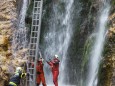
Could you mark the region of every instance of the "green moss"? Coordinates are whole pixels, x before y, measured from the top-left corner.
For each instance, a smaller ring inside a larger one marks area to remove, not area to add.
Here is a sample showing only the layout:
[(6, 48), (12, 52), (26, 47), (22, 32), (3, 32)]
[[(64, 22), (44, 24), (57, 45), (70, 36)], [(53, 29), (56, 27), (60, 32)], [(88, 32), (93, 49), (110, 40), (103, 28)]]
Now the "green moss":
[(113, 7), (115, 4), (115, 0), (112, 0), (111, 2)]
[(83, 58), (84, 58), (82, 67), (84, 68), (87, 63), (89, 59), (90, 51), (91, 53), (92, 46), (94, 43), (95, 36), (91, 36), (93, 37), (89, 37), (86, 42), (84, 48)]
[(90, 54), (92, 53), (90, 53), (92, 49), (93, 43), (94, 45), (95, 35), (90, 35), (87, 39), (84, 46), (83, 55), (82, 69), (81, 72), (82, 72), (82, 76), (84, 83), (83, 81), (82, 86), (85, 86), (87, 82), (85, 82), (87, 78), (88, 70), (89, 65), (88, 62), (89, 64)]

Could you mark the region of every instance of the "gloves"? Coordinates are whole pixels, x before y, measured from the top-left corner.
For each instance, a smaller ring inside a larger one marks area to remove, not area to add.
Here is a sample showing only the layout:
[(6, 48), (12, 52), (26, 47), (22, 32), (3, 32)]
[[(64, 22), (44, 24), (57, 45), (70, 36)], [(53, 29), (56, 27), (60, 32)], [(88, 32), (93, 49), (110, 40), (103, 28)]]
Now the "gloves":
[(21, 76), (21, 78), (23, 78), (28, 74), (26, 73), (22, 73)]

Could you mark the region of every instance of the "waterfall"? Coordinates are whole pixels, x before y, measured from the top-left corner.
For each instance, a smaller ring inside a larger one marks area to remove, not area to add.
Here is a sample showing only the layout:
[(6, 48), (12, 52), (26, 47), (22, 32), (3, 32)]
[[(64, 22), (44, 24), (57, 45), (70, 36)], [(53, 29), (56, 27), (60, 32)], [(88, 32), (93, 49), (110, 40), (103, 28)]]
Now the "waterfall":
[(13, 43), (12, 41), (13, 49), (13, 53), (15, 57), (17, 53), (15, 52), (21, 49), (23, 49), (27, 47), (27, 30), (25, 26), (25, 19), (27, 8), (28, 0), (23, 0), (23, 2), (22, 7), (20, 11), (19, 17), (18, 21), (19, 19), (18, 23), (18, 27), (15, 31), (13, 35)]
[(109, 2), (108, 2), (105, 0), (103, 0), (103, 4), (101, 10), (100, 11), (99, 20), (96, 28), (97, 32), (96, 33), (96, 37), (93, 47), (90, 57), (90, 63), (89, 74), (87, 80), (87, 84), (88, 82), (87, 86), (97, 86), (98, 80), (98, 76), (97, 76), (100, 63), (100, 62), (102, 58), (101, 57), (103, 49), (105, 38), (106, 32), (107, 24), (109, 13), (110, 7)]
[(66, 3), (66, 14), (62, 22), (62, 25), (65, 26), (66, 30), (65, 35), (65, 41), (63, 42), (63, 46), (61, 46), (65, 48), (61, 50), (63, 50), (63, 56), (61, 57), (63, 57), (61, 61), (62, 61), (61, 64), (60, 69), (61, 71), (60, 76), (64, 76), (64, 77), (62, 77), (60, 78), (60, 82), (58, 83), (62, 84), (65, 84), (64, 79), (65, 81), (65, 77), (64, 74), (65, 74), (64, 68), (66, 63), (67, 51), (69, 44), (71, 40), (72, 31), (71, 18), (71, 13), (72, 7), (74, 0), (69, 1), (67, 0)]
[(28, 1), (29, 0), (23, 0), (23, 3), (22, 8), (20, 12), (19, 19), (19, 26), (18, 24), (19, 28), (20, 29), (24, 29), (25, 27), (25, 18), (27, 9)]
[[(65, 75), (65, 71), (64, 71), (66, 63), (67, 53), (68, 48), (71, 40), (72, 33), (73, 29), (72, 31), (71, 18), (71, 13), (73, 10), (72, 6), (74, 1), (75, 0), (58, 0), (58, 3), (53, 3), (52, 7), (52, 11), (50, 16), (51, 16), (49, 20), (48, 25), (50, 27), (47, 27), (48, 31), (44, 34), (45, 52), (44, 50), (45, 56), (45, 58), (48, 59), (50, 58), (51, 59), (53, 58), (55, 54), (59, 55), (59, 58), (61, 62), (60, 63), (60, 68), (59, 81), (59, 85), (65, 84), (64, 80), (65, 78), (64, 73)], [(48, 70), (49, 69), (45, 68), (46, 72), (45, 71), (46, 79), (47, 83), (49, 84), (53, 84), (52, 80), (52, 76), (50, 70), (48, 74)], [(64, 8), (63, 12), (60, 12), (60, 9), (62, 9), (60, 6), (61, 2), (62, 3), (64, 4)], [(48, 67), (47, 63), (46, 66)]]

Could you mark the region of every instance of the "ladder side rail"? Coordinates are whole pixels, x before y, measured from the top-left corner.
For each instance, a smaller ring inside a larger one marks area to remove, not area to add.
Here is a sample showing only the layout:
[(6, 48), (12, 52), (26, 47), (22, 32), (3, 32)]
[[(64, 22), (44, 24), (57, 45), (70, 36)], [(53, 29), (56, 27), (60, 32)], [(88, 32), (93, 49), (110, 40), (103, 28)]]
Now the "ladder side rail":
[[(34, 18), (34, 15), (32, 14), (32, 26), (31, 26), (31, 33), (30, 36), (32, 36), (32, 28), (33, 28), (33, 18)], [(30, 80), (31, 77), (30, 77), (30, 74), (29, 77), (26, 78), (29, 79), (29, 80), (27, 80), (27, 86), (29, 86), (30, 85), (30, 82), (31, 80)], [(31, 48), (31, 41), (33, 41), (31, 40), (31, 37), (30, 37), (30, 44), (29, 44), (29, 49)], [(34, 1), (33, 11), (34, 11), (34, 7), (35, 7), (35, 0)], [(32, 68), (32, 66), (31, 65), (27, 64), (28, 65), (28, 67), (30, 66), (30, 68)], [(31, 56), (29, 52), (29, 58), (31, 58), (30, 56)], [(27, 69), (27, 70), (30, 73), (31, 70), (29, 70)], [(30, 50), (29, 50), (30, 51)]]
[[(33, 22), (34, 14), (33, 16), (35, 4), (35, 0), (34, 1), (34, 3), (32, 16), (32, 21), (31, 32), (30, 37), (31, 35), (32, 37), (32, 32), (33, 26)], [(31, 42), (31, 37), (30, 38), (30, 44)], [(29, 48), (30, 50), (30, 46), (29, 44)]]
[[(42, 13), (43, 1), (44, 0), (41, 0), (40, 5), (40, 9), (41, 7), (40, 12), (40, 13), (39, 17), (40, 15), (39, 20), (38, 32), (37, 43), (36, 50), (35, 61), (35, 65), (37, 65), (38, 52), (39, 44), (40, 33), (41, 23), (41, 19), (42, 15), (41, 17)], [(36, 66), (34, 66), (35, 70), (34, 68), (34, 77), (35, 75), (34, 82), (35, 86), (36, 86)]]
[[(29, 73), (33, 73), (34, 76), (36, 76), (36, 62), (37, 60), (36, 59), (38, 57), (38, 53), (37, 52), (38, 52), (38, 50), (36, 52), (34, 52), (35, 55), (33, 55), (33, 51), (31, 50), (31, 45), (32, 45), (32, 43), (36, 43), (36, 44), (33, 44), (33, 45), (35, 45), (34, 50), (38, 49), (38, 45), (39, 45), (40, 24), (41, 24), (41, 21), (40, 20), (41, 20), (41, 15), (42, 15), (42, 5), (43, 5), (43, 2), (42, 1), (36, 1), (34, 0), (33, 15), (32, 15), (31, 38), (30, 38), (30, 45), (29, 45), (29, 48), (30, 50), (29, 51), (32, 51), (31, 53), (28, 54), (31, 54), (32, 53), (32, 55), (29, 56), (29, 58), (31, 58), (30, 56), (32, 56), (32, 59), (36, 60), (34, 61), (34, 70), (32, 66), (30, 68), (28, 68), (29, 70), (28, 71), (29, 71)], [(33, 84), (34, 84), (34, 86), (36, 86), (36, 78), (32, 77), (33, 78)], [(37, 6), (40, 5), (40, 7), (37, 8), (40, 8), (41, 7), (41, 9), (37, 9), (37, 10), (35, 10), (35, 4), (37, 4)], [(37, 15), (34, 15), (38, 10), (40, 10), (38, 14), (41, 14), (41, 15), (39, 15), (37, 16)], [(33, 35), (34, 33), (33, 32), (37, 32), (38, 34), (37, 35)], [(39, 23), (37, 24), (36, 20), (39, 20)], [(37, 37), (37, 39), (32, 39), (33, 36), (34, 38)], [(38, 32), (37, 29), (36, 29), (36, 31), (34, 31), (35, 30), (35, 28), (38, 28)], [(32, 79), (29, 77), (29, 79)], [(30, 85), (30, 82), (29, 82), (29, 85)], [(34, 71), (34, 73), (32, 71)], [(27, 80), (30, 81), (30, 80)], [(34, 37), (34, 36), (36, 36)], [(27, 86), (29, 86), (27, 85)], [(34, 12), (35, 11), (35, 12)], [(39, 16), (40, 16), (40, 17)], [(35, 19), (34, 19), (35, 18)], [(38, 18), (38, 19), (37, 18)], [(37, 24), (37, 25), (36, 25)], [(37, 35), (38, 35), (38, 36)], [(37, 43), (36, 42), (37, 42)], [(33, 49), (33, 48), (32, 48)]]

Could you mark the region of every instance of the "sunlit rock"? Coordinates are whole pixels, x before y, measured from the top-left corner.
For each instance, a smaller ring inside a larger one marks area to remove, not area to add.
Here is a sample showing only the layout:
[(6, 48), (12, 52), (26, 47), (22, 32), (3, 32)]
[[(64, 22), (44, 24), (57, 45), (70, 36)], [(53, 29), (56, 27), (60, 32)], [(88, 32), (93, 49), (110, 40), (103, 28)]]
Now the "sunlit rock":
[(15, 30), (16, 30), (17, 18), (17, 13), (16, 9), (17, 10), (16, 6), (17, 0), (0, 0), (0, 86), (6, 86), (8, 85), (8, 81), (11, 75), (14, 73), (17, 66), (21, 66), (26, 63), (26, 59), (24, 57), (24, 52), (25, 54), (28, 49), (23, 49), (16, 52), (17, 56), (16, 54), (16, 59), (13, 52), (12, 51), (13, 46), (15, 46), (14, 44), (12, 47), (12, 36)]

